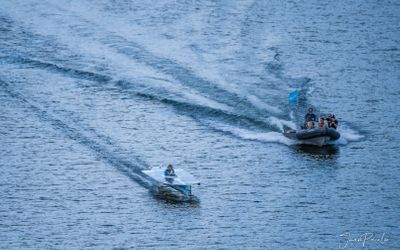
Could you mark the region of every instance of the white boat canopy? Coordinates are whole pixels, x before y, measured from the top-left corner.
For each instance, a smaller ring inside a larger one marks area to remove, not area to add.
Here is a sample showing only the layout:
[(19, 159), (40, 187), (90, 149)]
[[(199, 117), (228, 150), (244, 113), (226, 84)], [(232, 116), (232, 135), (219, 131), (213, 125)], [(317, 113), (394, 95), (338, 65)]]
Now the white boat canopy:
[(176, 168), (174, 168), (175, 176), (165, 176), (164, 174), (165, 168), (158, 168), (156, 167), (149, 170), (143, 170), (142, 172), (154, 180), (163, 184), (170, 185), (180, 185), (184, 186), (187, 185), (200, 184), (200, 183), (194, 176), (182, 169)]

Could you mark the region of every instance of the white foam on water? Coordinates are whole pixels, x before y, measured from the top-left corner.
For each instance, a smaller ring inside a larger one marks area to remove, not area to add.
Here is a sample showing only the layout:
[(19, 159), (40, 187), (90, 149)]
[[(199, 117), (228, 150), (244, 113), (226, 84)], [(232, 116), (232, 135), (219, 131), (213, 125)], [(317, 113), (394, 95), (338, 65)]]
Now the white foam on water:
[(292, 121), (283, 120), (276, 117), (270, 116), (272, 117), (267, 118), (267, 122), (272, 125), (279, 129), (279, 130), (283, 132), (284, 130), (284, 126), (286, 126), (292, 128), (296, 128), (296, 124)]
[[(256, 107), (274, 114), (282, 114), (282, 110), (265, 102), (255, 95), (248, 92), (246, 89), (235, 83), (229, 82), (225, 79), (220, 71), (219, 55), (208, 51), (203, 51), (200, 54), (193, 51), (190, 46), (190, 39), (185, 41), (176, 37), (169, 39), (165, 37), (165, 31), (159, 27), (149, 30), (149, 27), (139, 26), (132, 22), (127, 22), (127, 17), (121, 17), (100, 11), (96, 6), (86, 5), (80, 1), (78, 2), (68, 2), (68, 5), (61, 5), (58, 1), (59, 7), (68, 6), (68, 10), (78, 14), (93, 23), (102, 28), (107, 32), (117, 34), (129, 40), (139, 44), (155, 55), (161, 57), (171, 59), (193, 72), (201, 78), (209, 81), (228, 92), (248, 101)], [(203, 22), (199, 21), (206, 19), (201, 15), (207, 15), (210, 13), (194, 13), (193, 16), (185, 16), (185, 22), (175, 23), (174, 30), (184, 29), (187, 24), (187, 20), (194, 21), (189, 25), (198, 26), (204, 26)], [(224, 53), (232, 53), (235, 47), (224, 48)], [(238, 8), (247, 8), (248, 4), (244, 4), (245, 5)]]
[[(135, 81), (153, 88), (159, 88), (175, 94), (188, 102), (229, 112), (233, 112), (231, 107), (225, 104), (209, 98), (173, 78), (173, 76), (166, 74), (150, 66), (144, 64), (125, 54), (119, 52), (112, 46), (104, 44), (100, 40), (110, 34), (116, 34), (142, 46), (155, 55), (176, 61), (183, 67), (190, 69), (202, 78), (206, 78), (229, 92), (247, 100), (259, 109), (263, 109), (274, 114), (283, 113), (280, 109), (266, 103), (237, 84), (227, 82), (218, 69), (216, 54), (208, 53), (195, 53), (186, 42), (178, 39), (167, 39), (160, 31), (148, 30), (144, 27), (127, 22), (127, 17), (120, 18), (100, 10), (90, 4), (78, 2), (66, 5), (61, 2), (49, 3), (42, 4), (46, 9), (26, 18), (26, 14), (29, 10), (29, 4), (14, 7), (12, 2), (7, 4), (14, 16), (21, 22), (43, 35), (54, 36), (73, 51), (92, 60), (98, 61), (109, 66), (112, 73), (119, 79), (124, 79)], [(244, 138), (257, 138), (264, 141), (289, 140), (278, 132), (256, 133), (251, 131), (235, 130)], [(265, 121), (282, 131), (284, 126), (295, 128), (296, 126), (293, 122), (284, 120), (271, 116)], [(94, 24), (94, 28), (88, 36), (82, 36), (75, 31), (76, 26), (81, 26), (86, 29)], [(357, 140), (357, 134), (342, 134), (343, 140), (348, 141)], [(42, 15), (53, 11), (54, 16)], [(88, 20), (88, 24), (83, 22), (76, 19)], [(204, 25), (198, 22), (194, 25)], [(193, 16), (194, 19), (201, 18)], [(59, 6), (54, 7), (54, 3)], [(66, 6), (68, 10), (63, 10)]]
[(342, 126), (339, 126), (338, 131), (341, 135), (341, 137), (334, 143), (336, 144), (340, 144), (344, 145), (349, 143), (350, 142), (360, 141), (360, 140), (364, 138), (364, 136), (359, 134), (359, 133), (344, 125), (340, 125)]
[(292, 111), (290, 111), (289, 116), (291, 120), (294, 120), (294, 112)]
[(64, 13), (56, 8), (51, 10), (55, 16), (47, 16), (43, 14), (50, 11), (44, 7), (50, 8), (48, 4), (42, 4), (43, 8), (43, 12), (34, 12), (38, 14), (26, 17), (26, 13), (30, 10), (31, 6), (27, 3), (18, 6), (14, 6), (8, 3), (8, 12), (12, 13), (14, 18), (32, 30), (44, 36), (52, 36), (65, 45), (75, 53), (80, 55), (84, 55), (90, 60), (109, 67), (112, 74), (116, 76), (116, 79), (122, 79), (143, 84), (153, 88), (160, 88), (172, 93), (176, 94), (187, 101), (195, 104), (225, 111), (230, 113), (233, 109), (227, 105), (206, 97), (197, 91), (180, 83), (175, 79), (169, 75), (164, 74), (151, 67), (138, 62), (126, 55), (119, 53), (113, 48), (105, 45), (89, 37), (83, 37), (78, 35), (70, 26), (79, 26), (80, 22), (75, 22), (73, 16), (68, 16)]
[(245, 129), (235, 127), (220, 123), (212, 123), (214, 124), (209, 124), (213, 127), (218, 130), (222, 131), (227, 132), (233, 135), (246, 140), (254, 140), (264, 142), (279, 143), (287, 145), (293, 145), (297, 143), (285, 137), (282, 133), (276, 132), (270, 131), (272, 132), (257, 132)]
[(310, 86), (307, 90), (306, 95), (308, 96), (312, 96), (313, 92), (315, 91), (315, 87), (314, 86)]

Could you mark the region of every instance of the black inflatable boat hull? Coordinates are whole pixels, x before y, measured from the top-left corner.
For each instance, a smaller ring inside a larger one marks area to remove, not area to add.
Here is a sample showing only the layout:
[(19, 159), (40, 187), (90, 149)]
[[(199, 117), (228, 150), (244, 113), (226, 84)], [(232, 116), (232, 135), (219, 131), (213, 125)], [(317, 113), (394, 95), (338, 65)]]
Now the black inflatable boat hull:
[(330, 142), (338, 140), (340, 137), (340, 133), (338, 133), (335, 129), (329, 128), (314, 128), (316, 129), (304, 130), (292, 130), (284, 132), (283, 135), (288, 138), (294, 140), (301, 141), (308, 144), (314, 144), (312, 145), (322, 146), (327, 144)]

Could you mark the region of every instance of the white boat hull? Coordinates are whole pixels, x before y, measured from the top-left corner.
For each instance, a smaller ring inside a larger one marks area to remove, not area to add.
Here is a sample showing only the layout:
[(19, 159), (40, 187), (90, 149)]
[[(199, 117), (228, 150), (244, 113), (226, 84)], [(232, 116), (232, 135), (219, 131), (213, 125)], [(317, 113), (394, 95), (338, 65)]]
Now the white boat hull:
[(164, 169), (160, 168), (153, 168), (151, 169), (142, 171), (148, 178), (153, 184), (157, 193), (170, 200), (183, 201), (188, 201), (193, 199), (192, 190), (192, 184), (201, 184), (194, 177), (182, 169), (174, 169), (176, 176), (164, 176)]

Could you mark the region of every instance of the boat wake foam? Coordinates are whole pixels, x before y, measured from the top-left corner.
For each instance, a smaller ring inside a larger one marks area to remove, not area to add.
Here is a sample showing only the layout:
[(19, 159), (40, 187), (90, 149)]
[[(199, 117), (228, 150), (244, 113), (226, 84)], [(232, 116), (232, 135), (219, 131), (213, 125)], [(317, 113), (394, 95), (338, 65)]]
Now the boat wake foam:
[(236, 127), (234, 127), (224, 124), (223, 124), (216, 123), (212, 125), (215, 129), (228, 133), (240, 138), (248, 140), (254, 140), (264, 142), (268, 142), (279, 143), (287, 145), (293, 145), (298, 143), (283, 136), (282, 133), (278, 132), (270, 131), (272, 132), (258, 132), (245, 129)]
[(346, 145), (347, 144), (350, 142), (360, 141), (364, 136), (360, 134), (356, 131), (352, 130), (352, 129), (345, 126), (343, 126), (338, 128), (338, 130), (341, 135), (341, 136), (334, 144)]

